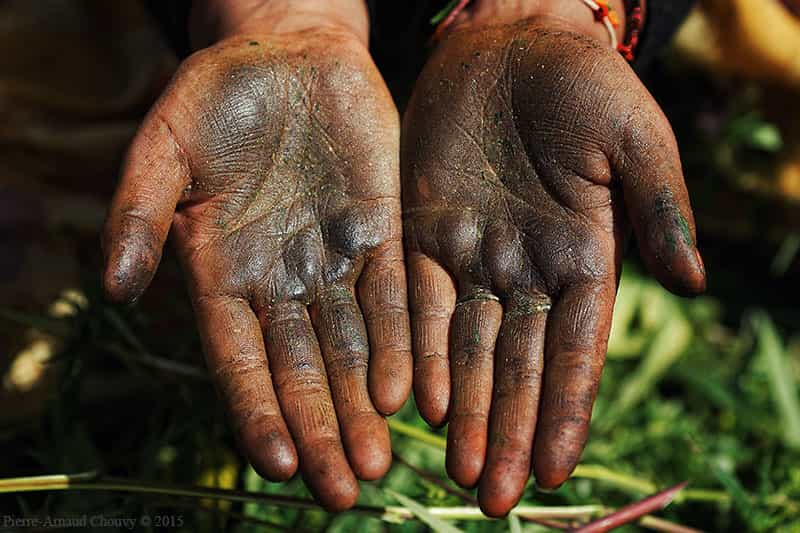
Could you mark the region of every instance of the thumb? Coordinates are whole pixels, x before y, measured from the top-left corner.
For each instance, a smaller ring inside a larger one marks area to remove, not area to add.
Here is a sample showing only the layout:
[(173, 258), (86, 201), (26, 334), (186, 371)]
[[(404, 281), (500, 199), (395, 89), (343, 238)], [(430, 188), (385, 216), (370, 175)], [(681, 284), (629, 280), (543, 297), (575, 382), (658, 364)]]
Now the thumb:
[(102, 241), (105, 263), (103, 281), (106, 296), (112, 301), (122, 303), (132, 303), (143, 293), (151, 281), (159, 264), (164, 243), (171, 225), (177, 203), (191, 179), (188, 160), (167, 123), (158, 112), (158, 103), (144, 120), (129, 149), (122, 169), (120, 181), (115, 192), (103, 230)]
[(681, 295), (692, 295), (702, 293), (706, 285), (705, 268), (696, 244), (696, 227), (683, 176), (677, 144), (668, 121), (653, 101), (654, 110), (640, 109), (621, 133), (622, 137), (612, 161), (616, 177), (621, 180), (625, 206), (644, 261), (649, 270), (668, 290)]

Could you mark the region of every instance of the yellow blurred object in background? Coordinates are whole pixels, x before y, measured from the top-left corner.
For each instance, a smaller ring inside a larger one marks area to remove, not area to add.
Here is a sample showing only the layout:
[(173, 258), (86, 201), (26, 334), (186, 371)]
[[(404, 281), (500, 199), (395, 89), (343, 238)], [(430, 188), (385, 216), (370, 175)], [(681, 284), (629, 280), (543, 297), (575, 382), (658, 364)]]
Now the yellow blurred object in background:
[(702, 0), (683, 25), (677, 37), (676, 46), (683, 55), (716, 71), (779, 84), (800, 90), (800, 19), (778, 0)]

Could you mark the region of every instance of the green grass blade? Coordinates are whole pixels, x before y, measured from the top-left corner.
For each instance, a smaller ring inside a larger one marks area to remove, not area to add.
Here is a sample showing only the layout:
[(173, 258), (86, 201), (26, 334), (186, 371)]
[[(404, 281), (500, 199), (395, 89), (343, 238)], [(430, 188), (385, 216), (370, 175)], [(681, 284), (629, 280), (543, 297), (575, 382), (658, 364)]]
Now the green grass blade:
[(800, 449), (800, 404), (797, 393), (797, 384), (794, 379), (783, 344), (775, 327), (768, 315), (764, 312), (757, 312), (753, 318), (754, 329), (756, 334), (758, 357), (762, 357), (765, 362), (772, 395), (782, 421), (783, 429), (783, 439), (786, 445), (793, 449)]
[(522, 528), (521, 523), (519, 519), (516, 515), (511, 514), (508, 516), (509, 528), (509, 533), (522, 533)]
[(640, 355), (647, 337), (639, 332), (633, 332), (631, 327), (640, 305), (642, 293), (642, 283), (636, 278), (624, 277), (620, 285), (614, 307), (613, 317), (607, 352), (608, 358), (626, 358)]
[(651, 391), (656, 384), (685, 351), (691, 341), (693, 333), (691, 325), (680, 313), (678, 309), (674, 308), (672, 315), (665, 324), (658, 332), (639, 366), (634, 374), (627, 379), (621, 386), (619, 395), (614, 403), (609, 407), (608, 414), (598, 422), (598, 428), (607, 432), (619, 418), (636, 405)]
[(404, 495), (390, 489), (385, 489), (387, 494), (396, 500), (421, 521), (437, 533), (461, 533), (461, 530), (428, 512), (427, 508), (414, 500)]
[(387, 419), (390, 430), (415, 440), (429, 445), (442, 450), (446, 450), (446, 439), (440, 436), (402, 421), (396, 417), (392, 417)]
[(752, 501), (750, 496), (735, 476), (712, 462), (710, 466), (712, 472), (722, 485), (731, 498), (738, 510), (741, 516), (746, 517), (753, 517), (754, 511)]

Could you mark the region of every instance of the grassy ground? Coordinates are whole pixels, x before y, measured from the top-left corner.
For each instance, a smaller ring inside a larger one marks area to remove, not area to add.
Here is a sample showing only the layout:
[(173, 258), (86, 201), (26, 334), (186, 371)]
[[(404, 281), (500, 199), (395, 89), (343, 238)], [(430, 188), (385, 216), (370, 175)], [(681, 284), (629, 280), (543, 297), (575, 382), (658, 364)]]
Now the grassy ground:
[[(671, 296), (628, 264), (621, 287), (605, 375), (594, 415), (592, 436), (575, 477), (556, 492), (544, 494), (529, 486), (522, 507), (555, 506), (582, 519), (601, 513), (603, 507), (618, 507), (686, 479), (691, 486), (660, 517), (710, 531), (772, 531), (800, 529), (800, 410), (796, 399), (800, 342), (779, 333), (766, 311), (748, 311), (735, 329), (721, 322), (721, 302), (710, 298), (687, 301)], [(278, 505), (227, 503), (218, 505), (192, 497), (175, 507), (162, 495), (97, 492), (30, 494), (3, 499), (4, 513), (48, 513), (59, 516), (114, 510), (121, 516), (155, 515), (182, 516), (188, 530), (261, 531), (265, 520), (279, 528), (338, 531), (424, 530), (418, 519), (396, 525), (376, 517), (372, 508), (338, 516), (294, 507), (309, 497), (300, 479), (282, 485), (263, 482), (239, 459), (208, 382), (196, 369), (195, 338), (190, 328), (159, 342), (146, 342), (152, 318), (138, 309), (115, 309), (90, 296), (89, 305), (71, 318), (58, 321), (6, 314), (6, 318), (30, 322), (66, 338), (60, 369), (64, 378), (41, 423), (4, 436), (5, 475), (29, 473), (72, 473), (96, 470), (118, 477), (146, 480), (152, 490), (171, 484), (215, 486), (296, 498)], [(388, 477), (377, 483), (363, 484), (362, 503), (367, 506), (399, 506), (421, 515), (403, 496), (427, 508), (472, 507), (472, 496), (445, 482), (443, 435), (429, 431), (411, 403), (392, 419), (393, 443), (397, 459)], [(487, 522), (465, 510), (464, 519), (451, 522), (466, 531), (504, 531), (514, 526), (506, 521)], [(387, 513), (388, 520), (406, 519), (407, 512)], [(536, 531), (540, 526), (522, 521), (524, 531)]]

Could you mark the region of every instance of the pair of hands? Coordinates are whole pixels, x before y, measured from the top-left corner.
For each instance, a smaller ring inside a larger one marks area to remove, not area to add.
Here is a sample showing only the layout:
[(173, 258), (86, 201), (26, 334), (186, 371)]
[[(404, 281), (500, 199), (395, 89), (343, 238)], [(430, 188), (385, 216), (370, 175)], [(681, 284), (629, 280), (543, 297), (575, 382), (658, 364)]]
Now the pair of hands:
[(447, 460), (448, 475), (465, 487), (479, 485), (479, 500), (485, 513), (501, 517), (520, 499), (532, 465), (539, 486), (556, 487), (568, 478), (582, 451), (601, 373), (626, 234), (633, 228), (648, 268), (670, 289), (691, 294), (704, 289), (704, 270), (695, 246), (694, 225), (671, 126), (628, 65), (609, 48), (586, 14), (507, 10), (501, 18), (489, 1), (480, 2), (433, 52), (418, 81), (401, 129), (396, 108), (366, 48), (366, 12), (358, 0), (248, 2), (245, 11), (219, 0), (204, 6), (220, 40), (187, 59), (144, 121), (129, 150), (104, 233), (106, 291), (114, 301), (133, 301), (144, 291), (155, 271), (170, 230), (187, 276), (208, 364), (247, 458), (262, 476), (275, 481), (291, 478), (299, 466), (312, 492), (327, 509), (342, 510), (356, 503), (358, 481), (381, 478), (392, 462), (389, 433), (384, 417), (400, 409), (413, 386), (419, 411), (435, 427), (449, 421)]

